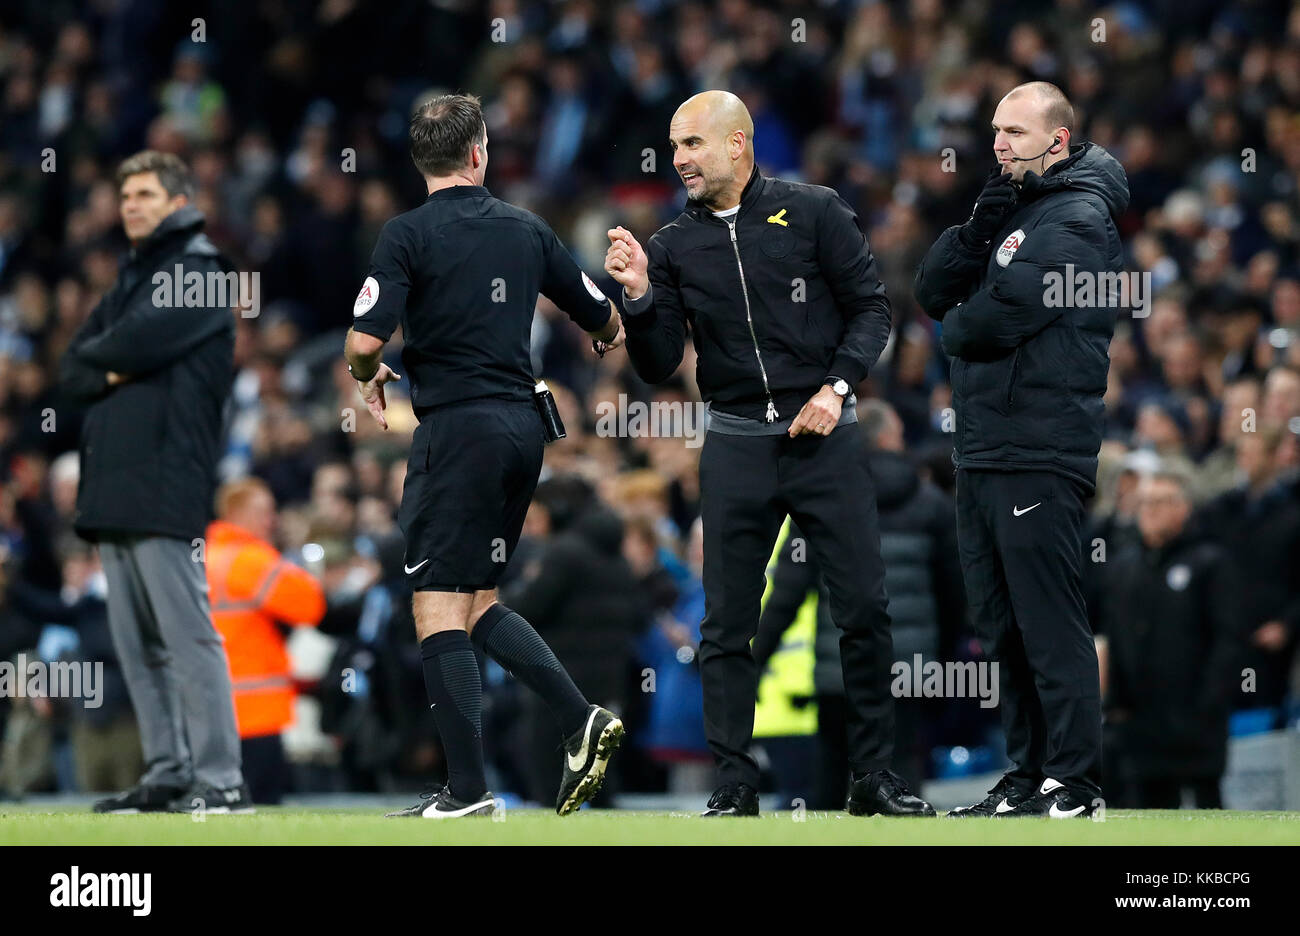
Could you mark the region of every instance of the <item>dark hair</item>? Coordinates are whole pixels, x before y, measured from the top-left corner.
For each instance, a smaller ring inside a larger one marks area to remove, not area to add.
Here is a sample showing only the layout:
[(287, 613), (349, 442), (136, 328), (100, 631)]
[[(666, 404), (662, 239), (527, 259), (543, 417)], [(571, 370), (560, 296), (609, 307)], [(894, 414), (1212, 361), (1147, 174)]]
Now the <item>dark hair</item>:
[(118, 166), (116, 177), (119, 189), (129, 176), (152, 172), (156, 174), (160, 184), (171, 198), (180, 195), (193, 199), (195, 187), (189, 168), (184, 161), (174, 154), (146, 149), (129, 157)]
[(410, 122), (411, 156), (416, 167), (425, 177), (446, 175), (465, 167), (469, 161), (473, 145), (485, 141), (486, 130), (479, 98), (473, 95), (451, 94), (434, 98), (418, 107)]
[(552, 534), (563, 531), (582, 515), (594, 501), (595, 493), (590, 484), (579, 475), (553, 475), (538, 485), (533, 500), (548, 512)]

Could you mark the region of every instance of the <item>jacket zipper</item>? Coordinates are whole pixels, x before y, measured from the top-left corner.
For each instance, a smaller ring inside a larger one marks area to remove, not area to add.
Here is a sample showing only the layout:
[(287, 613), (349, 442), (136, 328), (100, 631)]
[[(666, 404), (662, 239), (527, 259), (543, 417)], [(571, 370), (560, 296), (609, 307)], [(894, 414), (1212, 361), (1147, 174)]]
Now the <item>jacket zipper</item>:
[[(957, 417), (954, 405), (954, 427), (955, 431), (954, 462), (958, 453), (962, 451), (962, 444), (964, 436), (962, 421)], [(963, 401), (966, 397), (968, 378), (968, 367), (963, 364), (960, 377), (960, 395)], [(958, 395), (958, 387), (953, 387), (953, 401)], [(961, 359), (955, 359), (954, 368), (956, 364)]]
[(767, 399), (766, 422), (771, 423), (775, 421), (778, 416), (768, 383), (768, 379), (761, 355), (754, 327), (743, 265), (739, 251), (736, 230), (736, 219), (727, 219), (728, 228), (738, 268), (746, 312), (747, 322)]
[(1007, 394), (1007, 404), (1009, 408), (1014, 402), (1014, 395), (1019, 363), (1021, 349), (1018, 346), (1014, 352)]

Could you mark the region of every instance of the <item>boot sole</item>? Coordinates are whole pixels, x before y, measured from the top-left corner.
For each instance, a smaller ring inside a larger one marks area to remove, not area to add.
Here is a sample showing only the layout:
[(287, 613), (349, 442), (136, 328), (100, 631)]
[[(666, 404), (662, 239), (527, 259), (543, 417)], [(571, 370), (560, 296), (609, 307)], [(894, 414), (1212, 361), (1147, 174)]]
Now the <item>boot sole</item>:
[(597, 795), (603, 785), (608, 762), (621, 743), (625, 729), (620, 719), (614, 717), (602, 730), (596, 745), (596, 751), (591, 768), (557, 810), (558, 815), (563, 816), (573, 813), (584, 803), (589, 801)]

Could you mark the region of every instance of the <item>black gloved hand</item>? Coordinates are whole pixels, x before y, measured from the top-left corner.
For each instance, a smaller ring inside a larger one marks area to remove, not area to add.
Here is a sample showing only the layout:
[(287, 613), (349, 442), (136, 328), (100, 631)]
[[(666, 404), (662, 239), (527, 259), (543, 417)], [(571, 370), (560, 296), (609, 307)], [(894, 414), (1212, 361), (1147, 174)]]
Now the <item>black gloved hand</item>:
[(1012, 182), (1012, 174), (1005, 172), (996, 175), (996, 170), (990, 176), (977, 200), (970, 219), (959, 229), (959, 236), (967, 247), (980, 248), (987, 246), (1016, 206), (1019, 194)]

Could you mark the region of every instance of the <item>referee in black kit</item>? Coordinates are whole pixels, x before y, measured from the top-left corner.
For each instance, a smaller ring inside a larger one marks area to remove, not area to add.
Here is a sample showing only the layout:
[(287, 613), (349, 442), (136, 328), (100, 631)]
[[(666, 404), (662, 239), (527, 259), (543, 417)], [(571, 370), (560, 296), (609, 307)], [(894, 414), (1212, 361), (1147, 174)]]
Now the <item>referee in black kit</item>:
[(496, 199), (484, 187), (488, 136), (477, 97), (447, 94), (418, 107), (410, 127), (413, 161), (426, 181), (429, 197), (422, 206), (389, 220), (380, 233), (368, 274), (355, 302), (344, 354), (372, 415), (386, 429), (384, 385), (399, 378), (381, 359), (384, 345), (400, 322), (404, 339), (402, 357), (419, 426), (414, 433), (399, 516), (406, 543), (405, 562), (428, 696), (445, 750), (449, 784), (394, 816), (441, 818), (491, 814), (494, 799), (486, 788), (481, 735), (481, 683), (474, 645), (546, 700), (566, 739), (557, 812), (567, 815), (596, 794), (624, 726), (612, 712), (588, 703), (544, 641), (524, 618), (498, 602), (495, 584), (516, 545), (542, 465), (547, 395), (537, 396), (530, 361), (530, 330), (539, 291), (549, 297), (595, 340), (616, 348), (623, 340), (621, 322), (611, 303), (579, 268), (549, 226), (537, 216)]
[(689, 200), (685, 211), (642, 246), (623, 227), (611, 230), (605, 269), (623, 286), (629, 358), (642, 378), (652, 383), (666, 380), (681, 363), (688, 327), (698, 354), (698, 386), (712, 413), (700, 462), (706, 606), (700, 652), (706, 734), (718, 766), (720, 783), (704, 816), (757, 816), (759, 768), (750, 753), (758, 671), (749, 647), (758, 625), (765, 569), (787, 513), (807, 536), (830, 589), (832, 619), (840, 627), (852, 780), (847, 806), (854, 815), (934, 815), (889, 768), (893, 753), (894, 707), (889, 687), (893, 656), (873, 482), (852, 406), (843, 404), (877, 360), (891, 332), (891, 307), (853, 210), (831, 189), (760, 176), (754, 164), (753, 122), (739, 97), (711, 90), (692, 97), (679, 108), (670, 125), (670, 145)]
[(1125, 256), (1116, 224), (1129, 202), (1128, 178), (1119, 162), (1096, 143), (1073, 141), (1074, 110), (1058, 86), (1033, 81), (1012, 89), (1000, 102), (991, 121), (997, 162), (967, 222), (946, 229), (930, 249), (917, 273), (913, 291), (923, 309), (942, 324), (942, 346), (952, 361), (958, 542), (971, 613), (986, 653), (999, 666), (1000, 712), (1012, 767), (981, 802), (949, 812), (954, 817), (1040, 816), (1054, 818), (1089, 817), (1100, 802), (1102, 720), (1098, 660), (1080, 583), (1086, 500), (1094, 491), (1108, 380), (1109, 348), (1121, 297), (1103, 297), (1104, 287), (1068, 302), (1050, 298), (1050, 284), (1121, 274)]

